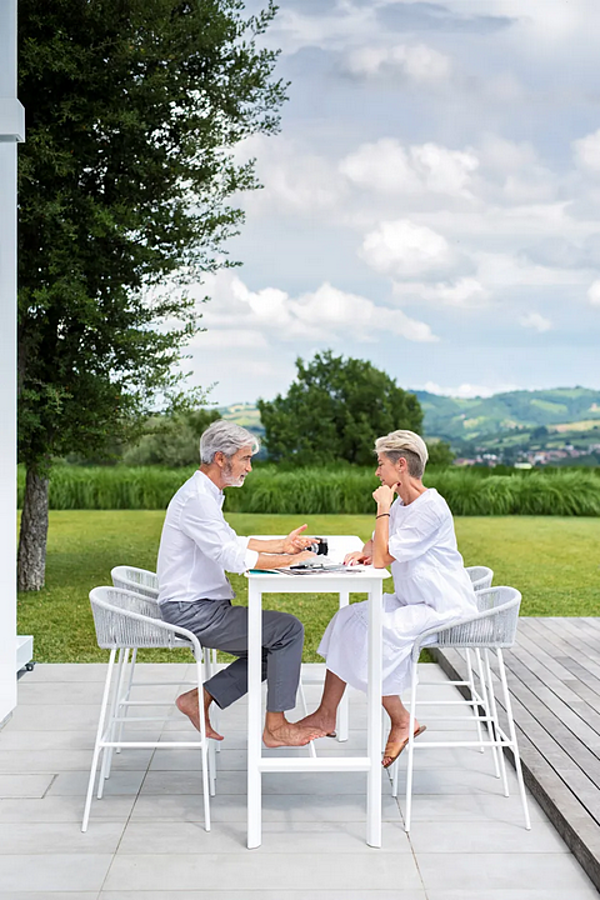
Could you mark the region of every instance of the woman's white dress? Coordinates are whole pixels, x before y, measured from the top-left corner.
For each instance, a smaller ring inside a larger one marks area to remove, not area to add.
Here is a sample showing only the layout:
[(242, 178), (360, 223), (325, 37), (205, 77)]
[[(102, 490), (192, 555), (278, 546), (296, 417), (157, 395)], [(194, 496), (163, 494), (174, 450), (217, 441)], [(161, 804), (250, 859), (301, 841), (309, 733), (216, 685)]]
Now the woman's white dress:
[[(461, 555), (458, 551), (452, 515), (446, 501), (431, 487), (406, 507), (399, 498), (391, 506), (389, 526), (389, 554), (395, 558), (391, 566), (395, 592), (383, 596), (383, 655), (382, 692), (384, 696), (398, 694), (408, 686), (410, 681), (410, 655), (415, 640), (424, 631), (476, 611), (475, 594)], [(328, 625), (318, 649), (319, 654), (325, 658), (329, 670), (354, 687), (366, 691), (368, 678), (368, 602), (349, 605), (339, 610)]]

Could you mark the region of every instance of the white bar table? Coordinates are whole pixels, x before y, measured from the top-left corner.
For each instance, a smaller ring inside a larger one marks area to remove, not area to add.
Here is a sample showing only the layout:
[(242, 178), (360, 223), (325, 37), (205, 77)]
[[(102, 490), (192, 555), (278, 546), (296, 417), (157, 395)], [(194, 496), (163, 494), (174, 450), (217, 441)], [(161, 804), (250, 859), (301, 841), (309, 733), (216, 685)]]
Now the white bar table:
[[(320, 573), (294, 576), (269, 572), (261, 573), (255, 571), (248, 573), (248, 752), (247, 845), (249, 849), (260, 847), (262, 826), (262, 772), (339, 772), (362, 771), (367, 772), (367, 814), (366, 843), (374, 847), (381, 847), (381, 697), (382, 629), (381, 621), (382, 581), (390, 575), (385, 569), (376, 569), (370, 566), (359, 571)], [(270, 593), (337, 593), (345, 603), (350, 592), (369, 594), (369, 662), (367, 755), (351, 757), (279, 757), (262, 755), (262, 734), (263, 730), (261, 676), (262, 650), (262, 595)], [(329, 558), (335, 559), (363, 546), (358, 537), (329, 537)]]

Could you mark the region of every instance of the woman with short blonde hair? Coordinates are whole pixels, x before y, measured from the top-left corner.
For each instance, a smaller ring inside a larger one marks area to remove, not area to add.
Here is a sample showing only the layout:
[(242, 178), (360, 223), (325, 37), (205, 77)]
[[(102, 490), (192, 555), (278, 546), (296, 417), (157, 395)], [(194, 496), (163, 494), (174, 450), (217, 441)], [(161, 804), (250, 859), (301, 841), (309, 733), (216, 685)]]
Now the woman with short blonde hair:
[[(472, 613), (476, 608), (474, 591), (457, 546), (452, 515), (446, 502), (435, 489), (424, 486), (422, 480), (428, 456), (427, 447), (420, 436), (410, 431), (398, 430), (377, 439), (375, 446), (378, 462), (376, 473), (382, 484), (372, 493), (377, 506), (373, 535), (360, 551), (347, 555), (346, 565), (371, 564), (379, 568), (391, 565), (395, 593), (383, 595), (383, 641), (382, 702), (392, 722), (382, 764), (388, 768), (408, 743), (409, 714), (398, 695), (409, 685), (411, 651), (417, 637), (426, 630)], [(330, 732), (335, 728), (336, 711), (347, 683), (366, 692), (368, 679), (368, 602), (348, 605), (339, 610), (330, 622), (320, 643), (319, 652), (326, 660), (327, 670), (323, 696), (319, 708), (302, 722)], [(415, 736), (426, 728), (415, 721)]]

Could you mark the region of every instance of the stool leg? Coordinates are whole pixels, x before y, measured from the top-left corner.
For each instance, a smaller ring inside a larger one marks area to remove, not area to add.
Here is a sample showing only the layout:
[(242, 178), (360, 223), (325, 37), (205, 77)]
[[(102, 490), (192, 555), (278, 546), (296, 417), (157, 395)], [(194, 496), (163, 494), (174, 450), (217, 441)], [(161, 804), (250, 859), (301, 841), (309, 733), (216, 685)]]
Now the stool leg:
[(410, 711), (409, 734), (406, 782), (406, 800), (405, 823), (405, 831), (408, 833), (410, 829), (412, 806), (413, 771), (414, 761), (414, 731), (417, 685), (417, 667), (418, 659), (414, 659), (412, 663), (411, 680), (411, 698)]
[[(201, 753), (203, 795), (205, 829), (207, 832), (211, 830), (210, 807), (209, 766), (208, 739), (206, 733), (206, 721), (202, 710), (200, 716)], [(196, 669), (199, 697), (202, 698), (203, 680), (203, 665), (201, 659), (196, 659)]]
[[(338, 741), (343, 742), (347, 741), (349, 736), (349, 689), (347, 688), (344, 692), (343, 696), (338, 707), (336, 727)], [(349, 605), (349, 591), (341, 591), (339, 595), (339, 609)]]
[(509, 693), (504, 664), (502, 650), (498, 649), (497, 653), (498, 663), (509, 730), (509, 735), (514, 757), (515, 766), (525, 821), (525, 826), (527, 830), (531, 829), (530, 819), (527, 800), (517, 739), (512, 710), (512, 706)]
[[(127, 688), (124, 695), (124, 700), (129, 701), (132, 689), (137, 655), (137, 648), (133, 648), (131, 652), (131, 657), (129, 663), (129, 674), (127, 680)], [(129, 706), (125, 705), (121, 710), (120, 703), (117, 708), (119, 716), (124, 718), (128, 716)], [(117, 740), (121, 741), (123, 737), (124, 725), (126, 724), (121, 720), (118, 727), (118, 735)], [(121, 754), (121, 747), (117, 747), (115, 750), (116, 754)]]
[[(210, 649), (204, 648), (203, 652), (204, 654), (205, 681), (207, 681), (216, 673), (217, 659), (217, 650), (214, 648)], [(215, 729), (218, 733), (220, 722), (220, 707), (215, 703), (211, 714)], [(216, 759), (213, 754), (221, 752), (221, 742), (211, 742), (213, 760), (216, 765)], [(202, 697), (202, 691), (198, 696)]]
[[(122, 694), (122, 688), (125, 671), (129, 654), (129, 648), (121, 648), (119, 652), (118, 665), (117, 663), (118, 673), (112, 699), (109, 717), (109, 730), (111, 743), (116, 739), (117, 726), (115, 722), (115, 718), (118, 714), (119, 706)], [(105, 748), (103, 755), (97, 796), (100, 800), (103, 795), (104, 783), (110, 776), (113, 748)]]
[(87, 831), (94, 785), (103, 739), (105, 723), (115, 657), (116, 653), (116, 649), (114, 646), (111, 650), (109, 660), (97, 731), (92, 760), (82, 823), (81, 829), (82, 833)]
[(493, 683), (493, 676), (490, 663), (490, 652), (487, 648), (484, 650), (486, 673), (487, 686), (490, 700), (490, 710), (492, 721), (490, 724), (495, 741), (498, 742), (497, 750), (503, 786), (504, 796), (509, 796), (509, 789), (506, 768), (506, 764), (502, 744), (502, 737)]
[[(498, 759), (499, 749), (496, 744), (496, 731), (494, 722), (491, 719), (491, 701), (489, 697), (488, 682), (488, 673), (487, 668), (482, 657), (481, 650), (477, 647), (476, 654), (481, 691), (481, 697), (488, 730), (490, 737), (492, 754), (494, 765), (495, 778), (500, 778), (500, 769)], [(482, 751), (485, 749), (482, 745)]]
[[(476, 704), (476, 692), (470, 650), (468, 647), (465, 652), (467, 670), (467, 677), (469, 689), (473, 703), (473, 713), (475, 717), (477, 733), (480, 744), (480, 753), (484, 752), (483, 740), (480, 717)], [(481, 680), (481, 665), (480, 660), (478, 658), (480, 678)]]

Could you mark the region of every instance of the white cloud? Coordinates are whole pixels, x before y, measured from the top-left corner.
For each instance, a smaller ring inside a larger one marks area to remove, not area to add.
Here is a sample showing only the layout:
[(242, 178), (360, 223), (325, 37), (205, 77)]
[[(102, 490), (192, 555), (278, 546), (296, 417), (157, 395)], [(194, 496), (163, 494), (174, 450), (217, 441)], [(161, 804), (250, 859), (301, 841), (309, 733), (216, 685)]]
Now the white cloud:
[(423, 145), (411, 148), (411, 155), (415, 161), (417, 169), (421, 172), (427, 189), (436, 192), (457, 195), (465, 195), (467, 186), (470, 176), (478, 167), (478, 159), (471, 151), (451, 151), (444, 147), (434, 143), (430, 142)]
[(428, 324), (409, 317), (403, 311), (379, 305), (363, 296), (343, 291), (325, 281), (314, 291), (292, 297), (286, 292), (272, 286), (252, 292), (240, 278), (225, 270), (207, 278), (205, 290), (214, 300), (206, 308), (204, 321), (208, 331), (197, 338), (196, 345), (231, 347), (264, 347), (276, 341), (305, 340), (324, 342), (348, 338), (358, 341), (372, 341), (382, 334), (395, 335), (414, 342), (433, 342), (439, 340)]
[(364, 144), (340, 161), (340, 172), (354, 184), (386, 194), (390, 192), (399, 194), (408, 193), (429, 192), (459, 196), (472, 196), (467, 189), (471, 175), (478, 167), (478, 158), (470, 151), (454, 151), (432, 142), (405, 149), (399, 141), (393, 138), (383, 138), (376, 142)]
[(302, 215), (335, 208), (342, 199), (348, 186), (338, 172), (336, 166), (325, 157), (316, 153), (299, 142), (281, 136), (271, 137), (256, 135), (242, 142), (236, 151), (236, 160), (240, 162), (256, 157), (256, 171), (263, 188), (259, 190), (243, 194), (238, 198), (245, 208), (257, 213), (268, 214), (283, 212)]
[(313, 293), (307, 293), (291, 304), (292, 311), (300, 320), (322, 332), (324, 328), (333, 333), (337, 330), (351, 331), (355, 339), (369, 337), (378, 331), (394, 334), (415, 342), (429, 342), (438, 340), (428, 324), (409, 318), (402, 311), (376, 305), (365, 297), (344, 292), (326, 282)]
[(458, 278), (455, 282), (441, 282), (430, 284), (422, 282), (398, 282), (394, 284), (394, 295), (400, 298), (418, 299), (424, 301), (460, 308), (476, 308), (486, 305), (489, 297), (489, 292), (476, 278), (470, 277)]
[(428, 227), (416, 224), (409, 220), (384, 221), (373, 231), (366, 235), (360, 250), (360, 255), (368, 265), (380, 273), (398, 278), (410, 278), (447, 268), (455, 262), (454, 255), (445, 238)]
[(537, 312), (531, 312), (519, 318), (519, 322), (523, 327), (530, 328), (539, 332), (543, 333), (553, 328), (553, 325), (551, 321)]
[(587, 295), (590, 303), (594, 306), (600, 306), (600, 280), (595, 280), (592, 284), (589, 289)]
[(464, 383), (457, 387), (443, 387), (436, 383), (430, 381), (425, 383), (423, 390), (428, 391), (430, 393), (462, 399), (469, 399), (479, 397), (485, 398), (493, 396), (494, 394), (508, 392), (521, 389), (519, 385), (509, 384), (499, 385), (493, 388), (487, 386), (475, 385), (468, 383)]
[(583, 138), (573, 141), (572, 144), (576, 164), (585, 170), (592, 173), (600, 173), (600, 128), (597, 131)]
[(589, 282), (589, 274), (573, 269), (564, 269), (541, 265), (531, 262), (525, 256), (506, 253), (477, 253), (472, 254), (478, 263), (477, 277), (489, 288), (519, 286), (526, 285), (544, 287), (554, 287), (560, 285), (584, 284)]
[(509, 140), (497, 134), (487, 133), (483, 137), (479, 147), (478, 155), (483, 167), (505, 174), (518, 171), (537, 162), (537, 153), (530, 142), (517, 142)]
[(442, 84), (450, 78), (452, 71), (452, 63), (450, 58), (431, 47), (421, 43), (413, 45), (399, 44), (387, 47), (369, 45), (350, 50), (344, 62), (344, 69), (354, 77), (373, 77), (389, 75), (400, 75), (418, 84)]
[(407, 153), (398, 140), (390, 138), (384, 138), (372, 144), (363, 144), (354, 152), (342, 159), (339, 166), (340, 172), (354, 184), (380, 192), (409, 193), (419, 191), (421, 187), (420, 179), (410, 161)]
[(195, 335), (189, 346), (190, 348), (215, 349), (238, 349), (247, 348), (256, 349), (265, 348), (269, 345), (263, 333), (256, 330), (248, 329), (247, 330), (231, 328), (229, 329), (210, 329)]

